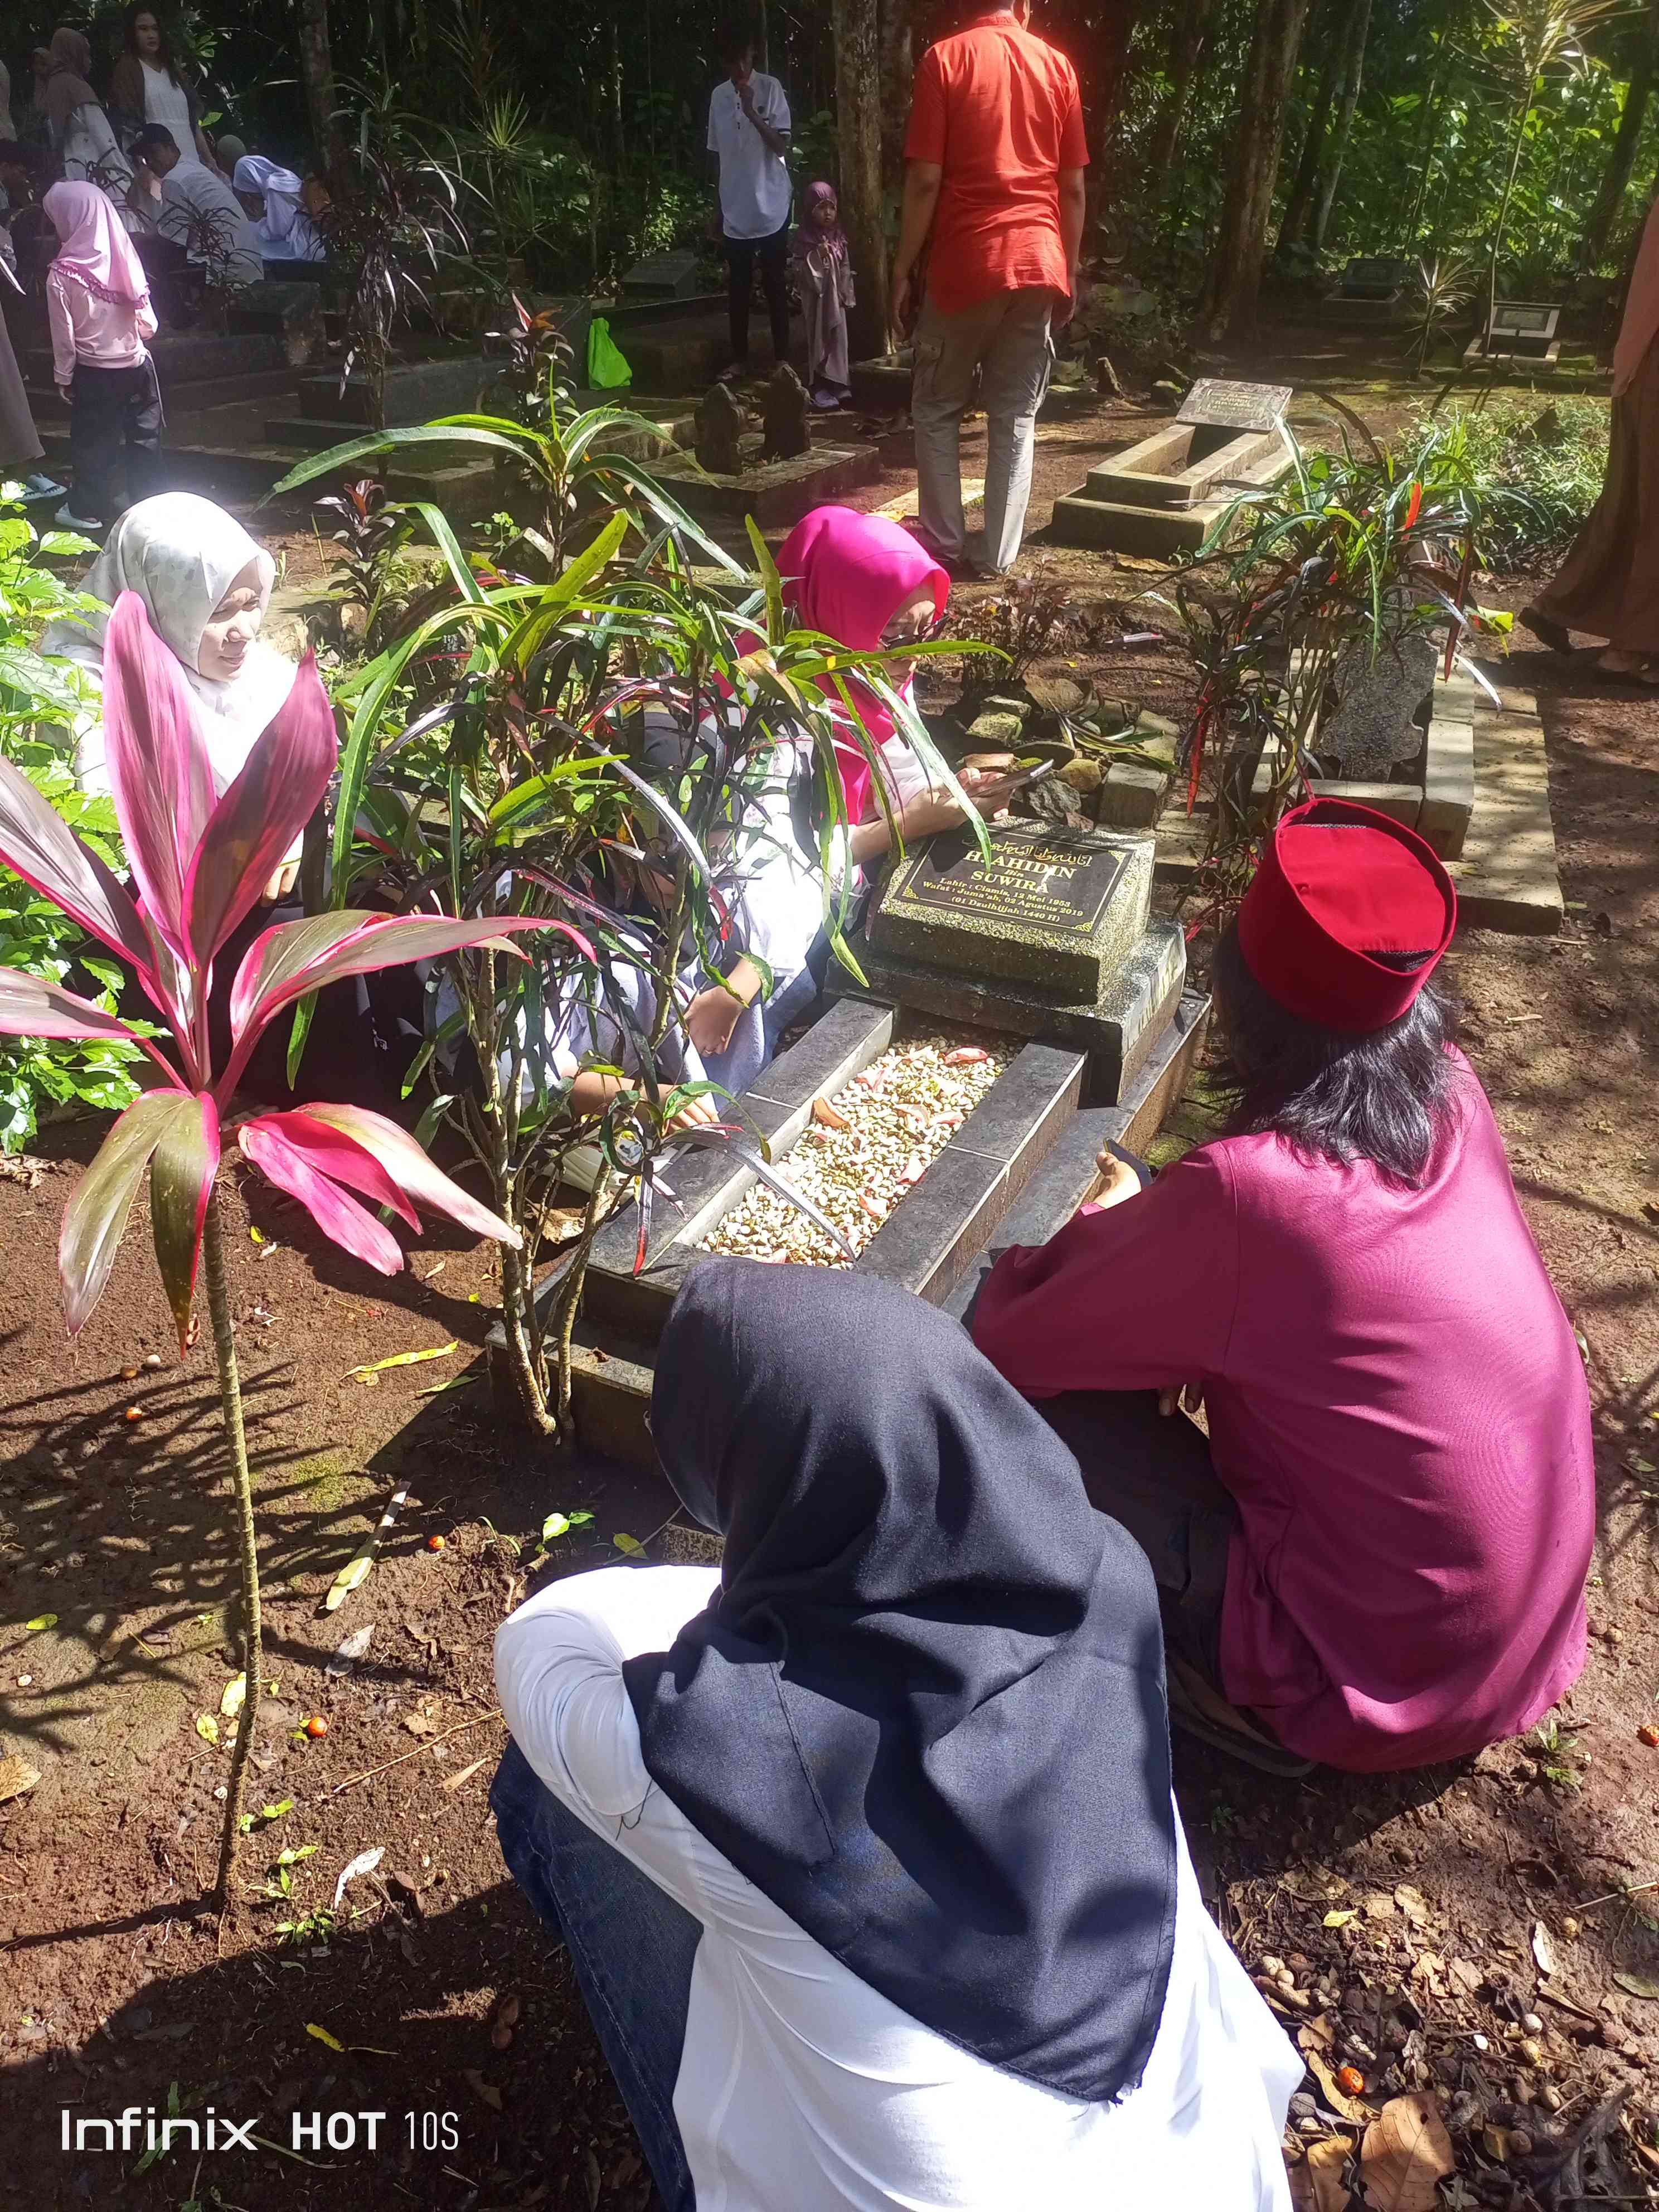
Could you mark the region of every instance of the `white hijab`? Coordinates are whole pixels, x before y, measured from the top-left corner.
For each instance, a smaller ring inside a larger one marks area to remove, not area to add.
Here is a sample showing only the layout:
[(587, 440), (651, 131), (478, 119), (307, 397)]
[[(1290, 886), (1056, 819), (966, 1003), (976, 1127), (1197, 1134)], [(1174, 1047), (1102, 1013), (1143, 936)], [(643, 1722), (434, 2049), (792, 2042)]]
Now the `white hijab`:
[[(262, 618), (275, 581), (275, 564), (240, 525), (220, 507), (195, 494), (169, 493), (142, 501), (125, 512), (82, 588), (110, 609), (125, 590), (138, 593), (156, 631), (178, 659), (195, 702), (218, 790), (222, 793), (240, 771), (257, 739), (285, 702), (297, 672), (295, 662), (255, 638), (235, 678), (225, 683), (203, 677), (197, 665), (203, 635), (221, 600), (250, 564), (257, 570)], [(106, 613), (93, 612), (50, 625), (40, 642), (43, 653), (60, 655), (101, 677)], [(101, 724), (83, 734), (76, 754), (76, 777), (82, 790), (107, 791)]]
[(325, 253), (322, 240), (300, 203), (303, 185), (298, 174), (259, 155), (244, 155), (237, 161), (233, 174), (234, 190), (262, 195), (265, 204), (263, 216), (254, 223), (266, 258), (275, 259), (320, 260)]

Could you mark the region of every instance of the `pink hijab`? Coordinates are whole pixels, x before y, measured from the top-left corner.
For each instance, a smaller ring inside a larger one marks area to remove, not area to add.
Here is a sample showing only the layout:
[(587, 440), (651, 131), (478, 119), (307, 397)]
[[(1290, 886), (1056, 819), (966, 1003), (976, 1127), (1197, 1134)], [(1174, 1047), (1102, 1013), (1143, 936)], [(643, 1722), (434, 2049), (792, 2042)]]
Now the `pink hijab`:
[[(937, 616), (943, 617), (949, 600), (950, 578), (909, 532), (889, 519), (828, 504), (808, 514), (787, 539), (779, 554), (778, 568), (801, 625), (824, 634), (854, 651), (875, 651), (897, 609), (923, 586), (931, 585)], [(837, 746), (848, 817), (854, 824), (865, 820), (871, 799), (872, 770), (855, 742)], [(892, 716), (869, 688), (854, 683), (848, 686), (872, 738), (884, 743), (895, 733)], [(838, 704), (838, 695), (830, 682), (822, 688)]]
[(1613, 359), (1613, 397), (1619, 398), (1630, 389), (1659, 330), (1659, 201), (1656, 203), (1648, 217), (1638, 253)]
[(137, 308), (148, 303), (149, 291), (145, 273), (113, 204), (98, 186), (86, 181), (60, 181), (49, 187), (42, 205), (63, 242), (52, 268), (82, 285), (92, 296), (110, 304)]

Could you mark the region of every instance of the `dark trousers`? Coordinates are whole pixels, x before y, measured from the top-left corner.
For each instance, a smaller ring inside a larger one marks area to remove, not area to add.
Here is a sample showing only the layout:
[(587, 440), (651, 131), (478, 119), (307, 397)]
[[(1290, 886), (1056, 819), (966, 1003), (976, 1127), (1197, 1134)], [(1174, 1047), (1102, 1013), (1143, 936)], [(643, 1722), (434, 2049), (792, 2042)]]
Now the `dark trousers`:
[(723, 246), (729, 264), (729, 306), (731, 343), (734, 362), (747, 364), (749, 350), (749, 330), (753, 268), (757, 258), (769, 313), (775, 360), (781, 364), (787, 359), (789, 343), (789, 314), (787, 285), (787, 269), (791, 225), (787, 222), (775, 234), (757, 240), (739, 240), (726, 236)]
[(1183, 1413), (1162, 1415), (1155, 1392), (1073, 1392), (1033, 1402), (1078, 1460), (1091, 1504), (1128, 1530), (1154, 1569), (1167, 1647), (1224, 1692), (1219, 1672), (1219, 1638), (1230, 1545), (1239, 1522), (1233, 1498), (1213, 1472), (1206, 1437)]
[(127, 468), (128, 503), (135, 503), (161, 491), (161, 437), (162, 410), (154, 362), (135, 368), (104, 368), (77, 362), (71, 386), (70, 452), (74, 472), (74, 511), (87, 520), (112, 521), (123, 504), (115, 495), (113, 472), (125, 447)]

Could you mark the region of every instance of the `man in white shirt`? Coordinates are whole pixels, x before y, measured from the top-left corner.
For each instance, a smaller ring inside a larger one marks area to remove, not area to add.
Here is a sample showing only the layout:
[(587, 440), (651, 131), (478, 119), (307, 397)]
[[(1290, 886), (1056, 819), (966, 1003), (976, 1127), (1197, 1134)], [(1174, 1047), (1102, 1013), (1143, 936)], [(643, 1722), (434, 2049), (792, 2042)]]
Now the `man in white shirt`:
[(747, 374), (750, 305), (754, 264), (758, 257), (770, 318), (775, 361), (787, 358), (789, 334), (787, 277), (792, 188), (786, 160), (790, 141), (790, 112), (783, 89), (775, 79), (754, 69), (756, 36), (746, 24), (728, 32), (722, 56), (729, 74), (713, 91), (707, 145), (718, 161), (718, 220), (728, 263), (732, 363), (720, 380), (732, 383)]
[(191, 264), (204, 270), (214, 282), (240, 288), (264, 280), (263, 250), (257, 233), (225, 178), (198, 161), (185, 162), (173, 133), (163, 125), (149, 125), (137, 135), (131, 149), (137, 173), (131, 201), (160, 236), (183, 248)]

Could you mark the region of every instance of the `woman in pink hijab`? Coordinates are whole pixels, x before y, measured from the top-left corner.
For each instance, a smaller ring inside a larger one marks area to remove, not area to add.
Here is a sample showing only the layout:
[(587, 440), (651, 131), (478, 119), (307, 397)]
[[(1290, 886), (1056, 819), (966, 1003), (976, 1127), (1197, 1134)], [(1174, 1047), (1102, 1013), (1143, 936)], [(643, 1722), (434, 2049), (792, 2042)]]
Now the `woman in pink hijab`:
[(1600, 499), (1563, 568), (1543, 595), (1520, 616), (1522, 623), (1555, 652), (1568, 653), (1572, 629), (1608, 641), (1596, 665), (1603, 675), (1659, 686), (1659, 203), (1655, 203), (1641, 240), (1614, 356), (1611, 441), (1606, 479)]
[(145, 342), (157, 329), (143, 269), (113, 204), (98, 186), (81, 180), (54, 183), (44, 197), (44, 209), (63, 243), (47, 273), (46, 291), (57, 383), (71, 404), (70, 447), (75, 474), (74, 492), (58, 518), (64, 526), (100, 531), (119, 509), (111, 479), (125, 444), (131, 503), (159, 493), (161, 410), (155, 371)]
[[(808, 514), (784, 543), (777, 563), (799, 626), (821, 632), (854, 651), (897, 653), (933, 638), (943, 625), (950, 593), (950, 577), (913, 535), (889, 518), (824, 505)], [(907, 844), (962, 821), (962, 808), (949, 790), (932, 787), (927, 771), (875, 692), (854, 682), (848, 685), (866, 728), (879, 744), (888, 799)], [(885, 855), (890, 843), (890, 830), (875, 794), (871, 769), (850, 728), (837, 749), (851, 836), (851, 858), (863, 867)], [(993, 815), (1006, 801), (1006, 782), (968, 769), (958, 778), (984, 816)], [(908, 700), (912, 697), (915, 661), (900, 659), (888, 663), (889, 679)]]

